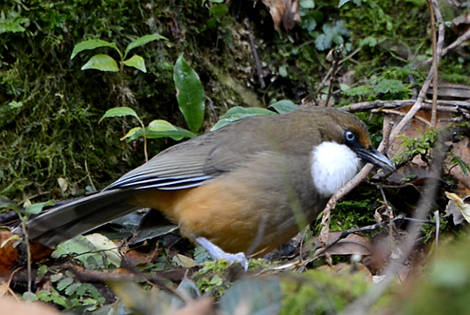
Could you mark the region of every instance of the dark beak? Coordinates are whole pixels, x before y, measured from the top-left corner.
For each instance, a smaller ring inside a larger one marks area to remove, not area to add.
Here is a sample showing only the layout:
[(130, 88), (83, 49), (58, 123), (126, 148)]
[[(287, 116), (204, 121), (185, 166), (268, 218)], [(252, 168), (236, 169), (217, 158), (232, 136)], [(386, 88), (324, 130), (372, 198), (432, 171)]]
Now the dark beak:
[(366, 162), (368, 162), (374, 164), (374, 165), (387, 170), (391, 171), (395, 170), (395, 168), (393, 164), (386, 156), (379, 152), (374, 148), (370, 147), (369, 149), (361, 148), (358, 150), (356, 152), (360, 158)]

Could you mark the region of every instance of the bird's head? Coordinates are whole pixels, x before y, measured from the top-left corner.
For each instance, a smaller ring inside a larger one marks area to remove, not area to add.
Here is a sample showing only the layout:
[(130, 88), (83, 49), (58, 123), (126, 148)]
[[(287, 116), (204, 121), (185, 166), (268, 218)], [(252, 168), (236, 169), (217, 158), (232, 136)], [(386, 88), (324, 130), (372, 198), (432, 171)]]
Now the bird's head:
[(379, 152), (372, 146), (369, 134), (367, 128), (363, 122), (355, 116), (349, 113), (339, 110), (326, 110), (319, 125), (322, 142), (313, 149), (312, 156), (312, 175), (316, 188), (324, 195), (331, 195), (341, 187), (357, 173), (361, 161), (371, 163), (381, 168), (388, 170), (394, 170), (393, 164), (386, 156)]

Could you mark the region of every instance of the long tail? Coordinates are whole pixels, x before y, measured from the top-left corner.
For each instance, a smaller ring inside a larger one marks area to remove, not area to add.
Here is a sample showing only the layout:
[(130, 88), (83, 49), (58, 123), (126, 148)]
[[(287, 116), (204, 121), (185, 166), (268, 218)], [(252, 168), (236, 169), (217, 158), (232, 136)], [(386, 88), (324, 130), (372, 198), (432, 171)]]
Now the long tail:
[[(29, 239), (52, 248), (61, 242), (100, 226), (116, 218), (136, 210), (139, 207), (129, 204), (128, 200), (129, 195), (133, 192), (119, 189), (116, 189), (97, 193), (93, 195), (78, 199), (56, 207), (47, 212), (36, 217), (27, 222), (27, 228)], [(22, 231), (18, 228), (14, 232), (19, 233)]]

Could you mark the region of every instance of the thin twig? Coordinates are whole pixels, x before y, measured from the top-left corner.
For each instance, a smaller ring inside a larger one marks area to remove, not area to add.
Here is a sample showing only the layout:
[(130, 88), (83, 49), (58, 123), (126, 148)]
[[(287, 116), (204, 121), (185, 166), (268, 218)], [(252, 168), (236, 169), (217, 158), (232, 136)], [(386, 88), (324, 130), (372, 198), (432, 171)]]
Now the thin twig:
[(431, 115), (431, 125), (436, 128), (437, 107), (438, 85), (438, 77), (437, 60), (438, 62), (437, 53), (437, 41), (436, 37), (437, 35), (434, 11), (433, 9), (432, 0), (427, 0), (428, 5), (430, 13), (431, 22), (432, 36), (432, 48), (433, 60), (431, 68), (432, 69), (433, 77), (432, 81), (433, 83), (432, 88), (433, 86), (433, 103)]
[(332, 93), (333, 82), (337, 73), (340, 63), (340, 59), (341, 53), (343, 49), (342, 47), (335, 49), (332, 51), (333, 63), (331, 76), (329, 82), (328, 92), (325, 104), (326, 104), (326, 107), (331, 107), (330, 102), (330, 100)]
[(394, 125), (394, 123), (393, 121), (389, 121), (387, 125), (384, 125), (382, 141), (383, 143), (383, 152), (387, 153), (389, 149), (390, 144), (389, 139), (391, 131)]
[[(384, 101), (380, 100), (368, 102), (364, 102), (354, 103), (340, 108), (349, 112), (359, 112), (368, 111), (372, 109), (387, 108), (391, 109), (403, 107), (413, 105), (416, 101), (416, 99), (410, 99), (406, 100), (398, 100)], [(450, 100), (438, 100), (437, 103), (438, 105), (438, 109), (443, 110), (457, 112), (457, 108), (465, 109), (466, 110), (470, 110), (470, 102)], [(431, 108), (433, 102), (428, 100), (423, 100), (422, 108)]]
[(469, 29), (460, 36), (452, 43), (442, 50), (441, 57), (442, 57), (448, 53), (451, 50), (459, 46), (470, 39), (470, 29)]
[[(334, 194), (330, 198), (322, 213), (322, 217), (321, 224), (322, 228), (320, 234), (320, 239), (323, 244), (326, 244), (328, 240), (329, 227), (329, 223), (331, 210), (335, 207), (337, 202), (343, 197), (357, 186), (361, 182), (366, 178), (373, 167), (373, 164), (368, 163), (356, 174), (354, 178), (347, 183)], [(378, 152), (383, 152), (386, 144), (388, 147), (389, 140), (388, 134), (387, 137), (383, 139), (378, 148)], [(385, 133), (389, 134), (389, 130)]]
[(208, 102), (208, 106), (210, 110), (212, 117), (213, 115), (214, 122), (216, 122), (220, 119), (219, 118), (215, 109), (212, 99), (207, 96), (205, 96), (205, 97)]
[(362, 180), (366, 178), (373, 166), (372, 164), (366, 164), (361, 170), (354, 178), (341, 188), (334, 194), (330, 198), (322, 213), (322, 217), (321, 224), (322, 228), (320, 234), (320, 239), (321, 243), (325, 245), (328, 242), (329, 224), (331, 210), (335, 207), (337, 202), (344, 196), (357, 186)]
[(438, 247), (439, 239), (440, 221), (439, 212), (437, 209), (434, 213), (435, 222), (436, 228), (436, 235), (435, 240), (436, 250)]
[(29, 293), (31, 293), (32, 283), (32, 264), (31, 251), (28, 232), (26, 226), (26, 220), (23, 216), (19, 214), (21, 225), (22, 230), (26, 247), (27, 261), (27, 279), (28, 277), (27, 284), (27, 289)]
[[(349, 229), (341, 233), (338, 238), (330, 243), (325, 247), (321, 248), (318, 252), (315, 253), (315, 259), (323, 254), (339, 242), (347, 237), (352, 234), (369, 232), (377, 230), (398, 222), (406, 221), (415, 223), (426, 224), (435, 224), (431, 221), (425, 220), (418, 220), (414, 218), (408, 218), (403, 216), (403, 214), (391, 219), (391, 220), (362, 227)], [(309, 260), (310, 262), (314, 260)]]
[[(470, 29), (469, 29), (460, 36), (453, 42), (445, 48), (442, 51), (440, 55), (441, 58), (447, 54), (450, 51), (458, 47), (470, 39)], [(432, 63), (433, 58), (430, 58), (425, 61), (422, 63), (427, 64)]]
[(366, 314), (371, 305), (375, 302), (392, 283), (396, 276), (400, 271), (415, 245), (419, 235), (423, 220), (429, 212), (433, 204), (441, 174), (442, 164), (445, 156), (444, 141), (445, 137), (441, 134), (433, 151), (434, 155), (429, 178), (430, 178), (424, 189), (422, 196), (416, 209), (414, 217), (417, 221), (411, 223), (409, 228), (408, 236), (401, 249), (402, 254), (400, 258), (394, 261), (392, 260), (385, 269), (383, 273), (385, 277), (381, 282), (373, 286), (361, 297), (347, 307), (342, 313), (350, 315), (353, 314)]
[(11, 289), (10, 284), (11, 286), (11, 282), (14, 276), (18, 271), (22, 269), (22, 267), (18, 267), (10, 273), (9, 278), (7, 284), (8, 292), (15, 298), (17, 302), (20, 302), (20, 300), (15, 292)]
[(87, 177), (89, 180), (90, 184), (93, 189), (93, 191), (97, 191), (97, 190), (94, 184), (89, 171), (88, 169), (87, 160), (85, 160), (85, 168), (87, 176)]
[[(314, 94), (315, 95), (319, 93), (322, 88), (326, 85), (326, 83), (330, 78), (333, 74), (334, 70), (333, 67), (330, 67), (327, 72), (326, 74), (320, 83), (316, 88)], [(341, 60), (340, 60), (338, 64), (340, 65), (350, 59), (361, 50), (361, 46), (360, 48), (358, 48), (350, 54)]]
[(253, 36), (250, 30), (248, 33), (248, 34), (251, 51), (252, 52), (255, 63), (257, 73), (259, 82), (260, 84), (260, 86), (263, 90), (265, 87), (265, 83), (262, 74), (261, 70), (261, 66), (258, 54), (256, 48)]
[[(397, 115), (400, 116), (405, 116), (406, 114), (402, 112), (396, 110), (390, 109), (378, 109), (376, 110), (372, 110), (372, 112), (380, 112)], [(432, 126), (432, 123), (431, 123), (425, 119), (419, 116), (416, 116), (413, 118), (419, 121), (428, 126)]]
[[(393, 143), (393, 141), (396, 137), (408, 123), (416, 114), (422, 106), (424, 98), (431, 83), (433, 76), (433, 71), (431, 70), (428, 74), (418, 95), (417, 99), (415, 103), (408, 112), (395, 127), (391, 133), (390, 142)], [(442, 51), (442, 47), (444, 42), (444, 25), (442, 17), (436, 0), (431, 0), (436, 20), (439, 26), (438, 29), (438, 36), (436, 48), (436, 57), (435, 59), (436, 67), (438, 67), (440, 59), (440, 55)]]
[(133, 266), (126, 265), (126, 269), (130, 272), (127, 274), (123, 273), (98, 271), (99, 270), (89, 270), (70, 264), (64, 264), (61, 269), (71, 271), (81, 282), (88, 281), (110, 282), (117, 281), (132, 281), (130, 282), (144, 281), (149, 282), (172, 294), (184, 302), (186, 302), (185, 298), (176, 290), (167, 285), (168, 280), (164, 277), (154, 274), (140, 272)]

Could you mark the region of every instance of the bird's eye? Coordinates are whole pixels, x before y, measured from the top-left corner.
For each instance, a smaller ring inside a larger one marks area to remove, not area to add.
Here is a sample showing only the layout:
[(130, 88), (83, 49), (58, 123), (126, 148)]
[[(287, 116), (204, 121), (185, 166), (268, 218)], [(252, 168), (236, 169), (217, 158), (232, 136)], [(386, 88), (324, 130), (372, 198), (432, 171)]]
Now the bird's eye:
[(348, 131), (345, 132), (344, 137), (345, 135), (345, 140), (348, 142), (354, 142), (356, 139), (356, 134), (355, 136), (354, 132), (348, 130)]

